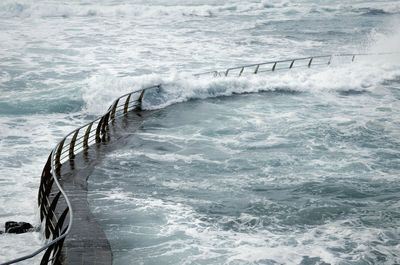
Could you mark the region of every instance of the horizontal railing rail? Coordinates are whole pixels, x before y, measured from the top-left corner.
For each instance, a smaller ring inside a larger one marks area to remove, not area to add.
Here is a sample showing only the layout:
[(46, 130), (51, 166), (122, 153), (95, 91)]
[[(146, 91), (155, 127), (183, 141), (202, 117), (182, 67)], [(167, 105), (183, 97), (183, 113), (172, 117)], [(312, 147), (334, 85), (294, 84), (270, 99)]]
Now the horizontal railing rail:
[(115, 100), (104, 115), (74, 130), (65, 136), (53, 149), (50, 154), (42, 172), (38, 195), (38, 204), (40, 219), (44, 236), (48, 242), (44, 246), (29, 254), (3, 263), (0, 265), (8, 265), (32, 258), (44, 251), (41, 261), (41, 265), (48, 264), (61, 264), (60, 258), (63, 245), (66, 238), (70, 231), (73, 224), (73, 211), (71, 203), (60, 182), (61, 178), (61, 168), (65, 162), (72, 161), (78, 153), (87, 152), (92, 145), (107, 142), (109, 141), (109, 126), (118, 118), (125, 115), (134, 110), (141, 110), (143, 97), (146, 90), (153, 88), (158, 88), (162, 85), (155, 85), (124, 94)]
[(313, 66), (322, 65), (330, 65), (334, 57), (349, 57), (350, 61), (354, 62), (356, 57), (363, 56), (386, 55), (395, 54), (399, 54), (396, 52), (388, 52), (384, 53), (349, 53), (326, 55), (313, 56), (296, 58), (292, 59), (278, 60), (259, 63), (250, 64), (234, 67), (228, 68), (224, 70), (216, 70), (199, 73), (193, 76), (199, 77), (204, 76), (223, 77), (227, 77), (231, 75), (237, 76), (241, 76), (245, 73), (258, 74), (264, 72), (272, 72), (280, 70), (289, 70), (293, 68), (307, 67), (309, 68)]

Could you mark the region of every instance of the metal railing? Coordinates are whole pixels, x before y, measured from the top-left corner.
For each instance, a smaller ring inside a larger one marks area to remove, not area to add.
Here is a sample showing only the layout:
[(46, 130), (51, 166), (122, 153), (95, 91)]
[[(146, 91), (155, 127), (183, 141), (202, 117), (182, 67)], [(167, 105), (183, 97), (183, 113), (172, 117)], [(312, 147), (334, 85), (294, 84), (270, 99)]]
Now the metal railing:
[(113, 102), (105, 114), (66, 135), (54, 148), (50, 154), (42, 172), (38, 195), (38, 204), (43, 233), (48, 242), (42, 247), (30, 254), (3, 263), (0, 265), (6, 265), (15, 263), (32, 258), (45, 250), (40, 264), (60, 264), (61, 251), (65, 240), (70, 231), (73, 224), (73, 211), (71, 203), (60, 182), (61, 178), (61, 169), (65, 162), (69, 161), (72, 162), (76, 154), (83, 152), (87, 152), (92, 145), (104, 143), (110, 141), (109, 132), (109, 126), (112, 125), (117, 118), (127, 115), (130, 111), (142, 109), (142, 101), (145, 91), (152, 88), (160, 88), (159, 84), (122, 95)]
[(327, 55), (313, 56), (290, 59), (271, 61), (259, 63), (245, 65), (229, 68), (225, 70), (218, 70), (210, 71), (194, 74), (195, 77), (205, 76), (222, 77), (235, 76), (239, 77), (246, 73), (254, 74), (258, 74), (264, 72), (272, 72), (280, 70), (289, 70), (295, 68), (307, 67), (308, 68), (319, 65), (330, 65), (333, 59), (333, 58), (348, 57), (351, 63), (355, 61), (356, 57), (363, 56), (386, 55), (395, 54), (399, 54), (396, 52), (387, 52), (383, 53), (355, 53), (337, 54)]

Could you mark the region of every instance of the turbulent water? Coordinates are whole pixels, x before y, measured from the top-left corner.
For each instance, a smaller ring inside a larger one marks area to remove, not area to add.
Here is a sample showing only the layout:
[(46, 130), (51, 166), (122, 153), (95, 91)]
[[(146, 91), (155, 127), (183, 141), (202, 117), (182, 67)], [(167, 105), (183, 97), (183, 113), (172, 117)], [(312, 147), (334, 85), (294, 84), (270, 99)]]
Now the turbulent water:
[[(396, 1), (323, 1), (316, 0), (288, 1), (151, 1), (38, 1), (6, 0), (0, 3), (0, 231), (7, 220), (28, 221), (37, 225), (36, 197), (41, 170), (51, 149), (66, 133), (105, 111), (114, 97), (138, 88), (161, 83), (161, 90), (147, 92), (144, 100), (146, 109), (159, 109), (128, 141), (127, 145), (107, 155), (90, 178), (90, 203), (112, 244), (115, 264), (400, 264), (400, 186), (398, 182), (400, 155), (400, 57), (396, 55), (373, 57), (357, 57), (355, 63), (337, 62), (328, 67), (319, 67), (237, 78), (192, 78), (190, 73), (276, 59), (348, 52), (377, 52), (400, 51), (400, 3)], [(21, 235), (0, 235), (0, 262), (31, 252), (43, 244), (39, 232)], [(38, 263), (39, 257), (25, 264)]]

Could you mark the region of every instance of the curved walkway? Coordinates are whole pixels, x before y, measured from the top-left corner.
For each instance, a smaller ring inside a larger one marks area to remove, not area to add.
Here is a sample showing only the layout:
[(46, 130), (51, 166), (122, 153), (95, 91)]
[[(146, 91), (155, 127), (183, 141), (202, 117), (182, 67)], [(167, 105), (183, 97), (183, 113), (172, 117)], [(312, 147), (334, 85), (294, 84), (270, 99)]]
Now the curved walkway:
[(122, 141), (124, 131), (134, 132), (140, 125), (146, 115), (147, 116), (152, 112), (139, 112), (133, 111), (120, 120), (114, 122), (113, 129), (109, 131), (110, 140), (100, 146), (90, 150), (86, 153), (82, 153), (78, 155), (72, 160), (63, 164), (60, 171), (60, 183), (68, 196), (74, 213), (73, 226), (67, 238), (64, 243), (61, 259), (63, 264), (112, 264), (112, 254), (110, 246), (104, 232), (95, 219), (90, 210), (87, 198), (87, 180), (91, 173), (95, 165), (101, 161), (102, 157), (114, 147), (111, 143)]

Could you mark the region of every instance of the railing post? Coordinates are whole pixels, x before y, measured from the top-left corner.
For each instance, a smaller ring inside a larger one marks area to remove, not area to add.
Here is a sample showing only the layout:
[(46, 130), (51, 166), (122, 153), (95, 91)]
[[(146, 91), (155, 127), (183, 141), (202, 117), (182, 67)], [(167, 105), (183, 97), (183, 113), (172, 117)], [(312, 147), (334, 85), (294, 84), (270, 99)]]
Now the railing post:
[(59, 144), (57, 148), (56, 154), (55, 157), (55, 164), (57, 173), (59, 173), (59, 172), (61, 168), (61, 163), (60, 159), (63, 148), (64, 143), (66, 139), (65, 137)]
[(243, 72), (245, 67), (242, 67), (240, 73), (239, 74), (239, 78), (241, 76)]
[(254, 74), (257, 74), (260, 66), (259, 63), (256, 67), (255, 72), (254, 70)]
[[(46, 251), (43, 256), (40, 264), (43, 265), (48, 265), (50, 260), (52, 262), (49, 264), (61, 264), (59, 260), (60, 255), (61, 251), (65, 238), (64, 236), (64, 238), (60, 240), (54, 244), (50, 246), (49, 247)], [(61, 231), (63, 226), (64, 221), (69, 211), (69, 210), (68, 206), (61, 215), (55, 227), (55, 232), (58, 232), (53, 235), (53, 239), (54, 239), (60, 235), (59, 231)]]
[(112, 107), (111, 112), (111, 120), (114, 122), (116, 110), (117, 106), (118, 106), (119, 98), (115, 100), (115, 102)]
[(145, 91), (144, 89), (143, 89), (138, 99), (139, 105), (138, 109), (141, 110), (142, 110), (142, 103)]
[[(50, 260), (50, 255), (51, 255), (53, 251), (54, 245), (51, 245), (46, 251), (42, 257), (42, 259), (40, 265), (48, 265)], [(54, 264), (56, 264), (55, 262)]]
[(308, 64), (308, 68), (310, 68), (313, 60), (313, 57), (311, 57), (309, 63)]
[(54, 178), (51, 178), (49, 182), (44, 186), (43, 193), (42, 201), (40, 207), (40, 214), (41, 220), (42, 222), (45, 216), (45, 209), (48, 210), (48, 208), (47, 207), (51, 206), (45, 204), (49, 204), (49, 196), (52, 186), (54, 182)]
[(272, 71), (276, 71), (275, 70), (277, 63), (278, 62), (275, 62), (272, 68)]
[(353, 63), (355, 59), (355, 55), (353, 55), (352, 57), (352, 61)]
[(100, 134), (103, 122), (104, 116), (102, 116), (101, 119), (100, 119), (96, 129), (96, 136), (95, 134), (96, 143), (100, 143), (101, 141), (101, 139)]
[(64, 237), (63, 239), (62, 239), (56, 243), (53, 254), (53, 258), (52, 259), (56, 261), (52, 264), (62, 264), (59, 259), (60, 259), (62, 249), (65, 239)]
[(59, 217), (55, 228), (56, 232), (56, 235), (55, 233), (54, 237), (58, 237), (61, 233), (65, 219), (70, 209), (69, 208), (68, 206)]
[(231, 69), (227, 69), (225, 73), (225, 77), (227, 77), (230, 70)]
[(69, 153), (69, 159), (74, 159), (75, 156), (74, 151), (76, 140), (79, 133), (79, 129), (77, 129), (74, 134), (70, 142)]
[(105, 142), (106, 140), (106, 136), (108, 127), (108, 123), (110, 115), (110, 111), (106, 113), (103, 117), (104, 118), (103, 121), (101, 128), (102, 137), (102, 141)]
[(51, 152), (43, 169), (40, 182), (38, 196), (38, 206), (40, 206), (43, 197), (44, 187), (50, 180), (52, 176), (51, 171), (52, 153), (53, 152)]
[(127, 98), (124, 104), (124, 113), (125, 115), (128, 111), (129, 103), (131, 95), (130, 93), (127, 97)]
[(329, 60), (327, 64), (330, 65), (331, 64), (332, 56), (332, 54), (329, 58)]
[(88, 141), (92, 125), (93, 125), (93, 122), (91, 122), (88, 126), (85, 132), (83, 142), (83, 147), (84, 151), (87, 151), (88, 147)]
[(50, 233), (53, 233), (55, 227), (49, 227), (52, 225), (51, 222), (52, 218), (53, 218), (58, 201), (61, 194), (61, 192), (58, 192), (56, 196), (54, 197), (50, 206), (48, 209), (47, 215), (45, 223), (45, 234), (46, 238), (48, 238), (50, 237)]
[(293, 69), (292, 68), (294, 64), (295, 60), (292, 60), (291, 65), (290, 63), (289, 69)]

